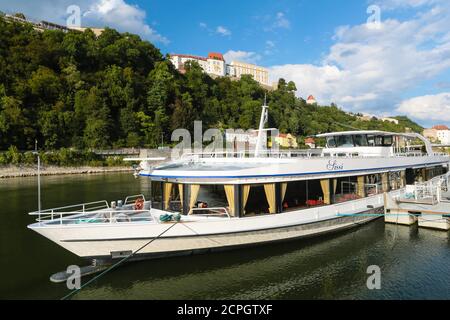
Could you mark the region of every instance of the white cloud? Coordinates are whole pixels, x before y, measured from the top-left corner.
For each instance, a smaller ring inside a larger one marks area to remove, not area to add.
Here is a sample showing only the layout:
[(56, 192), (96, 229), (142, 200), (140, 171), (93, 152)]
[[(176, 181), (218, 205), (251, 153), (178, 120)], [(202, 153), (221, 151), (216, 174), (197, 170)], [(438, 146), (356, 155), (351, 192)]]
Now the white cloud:
[(431, 79), (435, 76), (450, 68), (450, 39), (446, 38), (450, 25), (450, 5), (431, 8), (407, 21), (389, 20), (382, 21), (380, 29), (370, 29), (365, 24), (354, 26), (344, 26), (337, 29), (333, 38), (335, 42), (319, 65), (305, 64), (275, 66), (271, 68), (271, 74), (274, 81), (281, 77), (295, 81), (299, 90), (298, 94), (304, 97), (312, 93), (322, 103), (334, 102), (352, 111), (363, 111), (380, 113), (392, 110), (393, 106), (399, 102), (404, 91), (413, 89), (425, 80)]
[(230, 36), (231, 34), (231, 32), (226, 28), (222, 26), (218, 26), (216, 29), (216, 33), (217, 33), (223, 36)]
[(82, 11), (81, 25), (87, 27), (103, 27), (108, 26), (117, 29), (122, 32), (128, 32), (138, 34), (143, 38), (151, 41), (166, 44), (170, 41), (167, 38), (160, 34), (146, 23), (146, 12), (142, 9), (135, 5), (128, 4), (125, 0), (44, 0), (37, 1), (21, 0), (10, 1), (9, 0), (0, 0), (0, 8), (8, 12), (21, 12), (31, 19), (40, 20), (45, 20), (65, 25), (67, 16), (66, 9), (71, 5), (78, 5)]
[(450, 122), (450, 92), (446, 92), (448, 93), (444, 93), (433, 95), (428, 95), (417, 97), (403, 101), (399, 104), (396, 110), (399, 113), (407, 115), (415, 119), (426, 121)]
[(120, 31), (134, 33), (138, 34), (151, 41), (158, 42), (165, 44), (169, 43), (168, 39), (160, 34), (148, 25), (145, 20), (146, 18), (146, 12), (135, 5), (128, 4), (123, 0), (97, 0), (89, 6), (89, 10), (83, 14), (83, 18), (94, 23), (116, 28)]
[(224, 54), (224, 58), (227, 63), (231, 63), (233, 61), (238, 61), (250, 63), (257, 63), (260, 59), (261, 61), (261, 56), (255, 52), (237, 51), (230, 50)]
[(279, 11), (276, 15), (276, 20), (273, 26), (277, 28), (281, 28), (288, 29), (290, 28), (290, 21), (286, 18), (284, 13), (280, 12)]
[(384, 9), (390, 10), (400, 8), (405, 8), (409, 7), (416, 8), (426, 5), (433, 5), (435, 4), (447, 0), (382, 0), (377, 3)]
[(274, 16), (272, 15), (267, 15), (263, 17), (262, 18), (263, 23), (267, 25), (268, 26), (264, 27), (264, 31), (273, 31), (277, 29), (290, 29), (291, 25), (290, 21), (286, 18), (285, 13), (281, 12), (277, 12)]
[(270, 55), (274, 54), (277, 51), (275, 42), (271, 41), (272, 40), (267, 40), (265, 43), (265, 47), (264, 54), (266, 55)]
[(273, 48), (275, 47), (275, 43), (273, 41), (267, 40), (266, 43), (266, 47), (269, 48)]

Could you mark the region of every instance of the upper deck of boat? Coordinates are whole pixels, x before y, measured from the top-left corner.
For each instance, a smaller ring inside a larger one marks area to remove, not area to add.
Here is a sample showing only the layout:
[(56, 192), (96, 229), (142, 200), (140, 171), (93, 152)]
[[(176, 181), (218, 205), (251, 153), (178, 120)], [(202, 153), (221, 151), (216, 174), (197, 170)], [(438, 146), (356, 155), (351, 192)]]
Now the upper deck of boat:
[[(358, 174), (365, 171), (370, 172), (383, 172), (395, 170), (404, 170), (408, 168), (437, 165), (448, 163), (450, 159), (447, 154), (434, 152), (428, 140), (417, 134), (406, 134), (377, 131), (347, 131), (318, 135), (319, 138), (326, 138), (326, 144), (324, 148), (318, 149), (294, 150), (263, 149), (256, 152), (252, 150), (234, 151), (218, 151), (194, 153), (188, 152), (184, 153), (178, 159), (153, 167), (148, 163), (144, 163), (140, 175), (149, 176), (157, 180), (162, 179), (175, 179), (179, 182), (195, 179), (222, 179), (228, 179), (228, 182), (239, 183), (239, 179), (275, 179), (314, 175), (315, 177), (333, 175), (340, 175), (345, 173)], [(410, 141), (416, 140), (415, 144), (407, 143), (400, 141), (400, 137)], [(421, 139), (423, 144), (417, 144)]]

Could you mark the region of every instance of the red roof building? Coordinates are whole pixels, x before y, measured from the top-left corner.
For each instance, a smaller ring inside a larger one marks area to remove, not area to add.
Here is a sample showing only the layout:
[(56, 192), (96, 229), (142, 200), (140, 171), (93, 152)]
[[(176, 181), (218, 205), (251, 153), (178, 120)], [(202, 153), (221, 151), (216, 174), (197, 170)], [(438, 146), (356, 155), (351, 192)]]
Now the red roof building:
[(317, 103), (317, 102), (313, 95), (310, 95), (307, 100), (307, 104), (313, 104)]
[(225, 61), (223, 55), (220, 53), (219, 53), (212, 52), (208, 54), (208, 58), (211, 59), (219, 60), (221, 61)]
[(445, 130), (450, 130), (448, 127), (449, 126), (443, 125), (435, 125), (437, 126), (433, 126), (433, 129), (440, 131)]

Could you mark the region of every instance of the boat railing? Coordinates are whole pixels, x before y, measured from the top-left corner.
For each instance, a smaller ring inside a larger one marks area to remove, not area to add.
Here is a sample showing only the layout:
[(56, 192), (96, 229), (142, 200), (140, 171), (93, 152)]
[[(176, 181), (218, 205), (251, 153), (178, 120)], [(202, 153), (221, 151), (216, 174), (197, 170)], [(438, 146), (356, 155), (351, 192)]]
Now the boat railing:
[(380, 182), (376, 183), (368, 183), (364, 184), (365, 194), (368, 196), (373, 196), (379, 194), (383, 192), (383, 184)]
[[(145, 200), (145, 196), (142, 194), (137, 194), (139, 195), (127, 196), (121, 207), (117, 207), (117, 205), (114, 201), (114, 207), (110, 206), (107, 200), (103, 200), (59, 207), (30, 212), (29, 215), (33, 216), (37, 216), (36, 221), (41, 222), (49, 223), (57, 220), (61, 224), (72, 219), (79, 220), (83, 217), (88, 217), (96, 215), (100, 217), (96, 217), (96, 221), (103, 220), (105, 221), (114, 220), (113, 214), (123, 216), (123, 218), (128, 219), (123, 215), (127, 215), (140, 213), (141, 215), (145, 213), (150, 213), (150, 209), (152, 208), (152, 203)], [(144, 207), (140, 210), (135, 210), (132, 204), (138, 199), (144, 199)], [(100, 215), (108, 215), (109, 213), (110, 217), (101, 217)], [(147, 211), (145, 208), (146, 204), (150, 207)]]
[[(224, 216), (228, 217), (228, 219), (232, 219), (229, 213), (227, 208), (223, 207), (212, 207), (210, 208), (192, 208), (189, 213), (189, 215), (195, 215), (195, 214), (207, 217), (211, 217)], [(197, 213), (199, 212), (213, 212), (211, 213), (207, 214), (201, 213)]]
[[(134, 195), (128, 196), (126, 197), (124, 203), (122, 204), (127, 205), (139, 199), (143, 199), (145, 203), (146, 200), (144, 195), (142, 194), (136, 194), (138, 195)], [(131, 200), (131, 202), (128, 201)]]
[[(290, 150), (272, 151), (270, 150), (260, 151), (258, 158), (267, 158), (282, 159), (301, 158), (305, 159), (318, 158), (363, 158), (386, 157), (386, 155), (378, 154), (362, 154), (358, 152), (344, 151), (346, 152), (330, 152), (325, 149), (324, 150), (320, 149), (316, 150), (312, 149), (313, 150)], [(254, 153), (247, 151), (214, 151), (210, 152), (184, 153), (181, 157), (182, 160), (218, 159), (233, 158), (237, 158), (241, 159), (246, 158), (256, 158)], [(411, 151), (406, 152), (396, 152), (391, 155), (393, 157), (429, 157), (427, 153)], [(433, 156), (449, 156), (447, 153), (433, 153)]]
[(52, 215), (43, 216), (39, 215), (36, 221), (48, 224), (48, 225), (57, 224), (55, 225), (79, 224), (110, 223), (108, 224), (128, 222), (134, 222), (157, 221), (154, 217), (150, 210), (135, 210), (131, 209), (127, 210), (121, 209), (112, 209), (110, 210), (105, 210), (90, 212), (70, 211), (53, 213)]
[(38, 211), (30, 212), (29, 215), (36, 215), (40, 216), (44, 215), (52, 217), (57, 214), (68, 212), (82, 213), (111, 208), (106, 200), (101, 200), (103, 201), (98, 201), (85, 203), (66, 206), (48, 209)]
[[(255, 153), (248, 151), (214, 151), (210, 152), (185, 153), (180, 157), (183, 159), (196, 159), (194, 160), (209, 158), (209, 159), (236, 158), (255, 158)], [(260, 151), (258, 157), (279, 158), (295, 158), (300, 157), (304, 158), (321, 157), (322, 154), (318, 152), (312, 152), (308, 150), (294, 150), (274, 151), (267, 150), (263, 151)]]

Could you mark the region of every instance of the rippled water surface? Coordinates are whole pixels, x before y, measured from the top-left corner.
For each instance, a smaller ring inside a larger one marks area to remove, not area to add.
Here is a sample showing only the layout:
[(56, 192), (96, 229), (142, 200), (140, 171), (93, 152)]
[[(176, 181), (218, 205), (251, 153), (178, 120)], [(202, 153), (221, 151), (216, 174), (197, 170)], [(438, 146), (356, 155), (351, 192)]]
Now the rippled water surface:
[[(385, 225), (382, 219), (365, 226), (347, 232), (314, 239), (213, 254), (139, 262), (128, 264), (104, 276), (78, 293), (73, 299), (450, 299), (450, 248), (449, 233), (445, 232), (391, 225)], [(69, 293), (64, 284), (52, 284), (48, 276), (73, 264), (83, 265), (87, 263), (26, 228), (34, 219), (25, 213), (36, 209), (36, 178), (0, 180), (0, 197), (2, 222), (0, 226), (0, 298), (58, 299)], [(145, 178), (136, 179), (130, 174), (110, 174), (106, 175), (43, 177), (43, 208), (99, 200), (117, 200), (127, 195), (148, 192), (149, 184)], [(368, 290), (366, 284), (368, 275), (366, 271), (369, 265), (377, 265), (381, 268), (382, 290)]]

